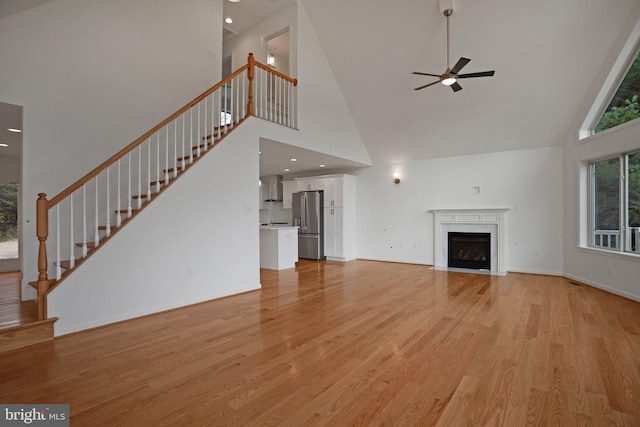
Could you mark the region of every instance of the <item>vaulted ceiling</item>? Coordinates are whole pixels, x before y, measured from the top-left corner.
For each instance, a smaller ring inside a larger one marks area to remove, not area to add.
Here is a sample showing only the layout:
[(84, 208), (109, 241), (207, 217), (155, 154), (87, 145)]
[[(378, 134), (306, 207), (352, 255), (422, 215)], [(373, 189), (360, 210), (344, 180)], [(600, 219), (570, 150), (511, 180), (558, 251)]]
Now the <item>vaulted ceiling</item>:
[(495, 70), (495, 77), (460, 80), (464, 89), (456, 93), (440, 84), (418, 91), (413, 89), (436, 79), (410, 74), (416, 70), (440, 75), (446, 68), (446, 20), (441, 13), (438, 0), (299, 0), (308, 14), (365, 144), (374, 163), (391, 163), (419, 159), (560, 145), (575, 135), (594, 95), (632, 27), (640, 15), (640, 0), (541, 0), (537, 1), (489, 0), (457, 0), (457, 11), (451, 18), (451, 64), (462, 56), (472, 59), (463, 72)]

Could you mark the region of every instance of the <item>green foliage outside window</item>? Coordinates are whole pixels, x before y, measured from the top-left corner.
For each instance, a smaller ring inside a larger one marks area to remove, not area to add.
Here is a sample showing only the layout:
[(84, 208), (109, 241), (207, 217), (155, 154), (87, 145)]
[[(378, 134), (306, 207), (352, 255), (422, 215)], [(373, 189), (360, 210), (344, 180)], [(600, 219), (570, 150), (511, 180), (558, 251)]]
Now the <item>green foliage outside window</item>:
[(15, 240), (17, 236), (18, 208), (18, 184), (5, 182), (0, 182), (0, 242), (11, 240)]
[(595, 131), (597, 133), (635, 119), (640, 117), (640, 54), (639, 52), (605, 112), (596, 126)]

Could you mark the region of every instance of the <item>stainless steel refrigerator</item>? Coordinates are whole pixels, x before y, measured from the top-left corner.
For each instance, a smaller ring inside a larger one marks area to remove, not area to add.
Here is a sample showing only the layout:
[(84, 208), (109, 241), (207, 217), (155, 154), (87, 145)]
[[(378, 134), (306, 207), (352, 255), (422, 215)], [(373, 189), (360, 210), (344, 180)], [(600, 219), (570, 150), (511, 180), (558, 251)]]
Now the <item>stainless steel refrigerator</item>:
[(292, 194), (293, 224), (299, 226), (298, 235), (298, 257), (306, 259), (321, 260), (325, 259), (324, 252), (324, 240), (323, 197), (323, 191), (305, 191)]

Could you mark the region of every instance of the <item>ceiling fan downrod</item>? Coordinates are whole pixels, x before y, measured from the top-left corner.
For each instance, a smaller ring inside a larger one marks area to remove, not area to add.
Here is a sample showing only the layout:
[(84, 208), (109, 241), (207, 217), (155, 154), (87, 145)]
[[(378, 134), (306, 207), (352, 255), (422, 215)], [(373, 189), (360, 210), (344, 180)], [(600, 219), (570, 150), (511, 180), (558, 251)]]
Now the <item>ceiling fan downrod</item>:
[(443, 13), (446, 18), (447, 24), (447, 69), (450, 70), (450, 21), (450, 17), (453, 13), (453, 9), (446, 9)]

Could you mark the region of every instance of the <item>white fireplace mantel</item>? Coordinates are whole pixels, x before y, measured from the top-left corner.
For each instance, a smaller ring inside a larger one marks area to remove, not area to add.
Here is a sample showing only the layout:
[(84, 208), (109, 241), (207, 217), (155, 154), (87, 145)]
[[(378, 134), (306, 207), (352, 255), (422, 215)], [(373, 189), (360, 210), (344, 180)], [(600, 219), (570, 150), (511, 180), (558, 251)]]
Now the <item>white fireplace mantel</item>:
[(448, 268), (448, 246), (447, 232), (482, 232), (491, 234), (491, 272), (499, 274), (506, 274), (507, 237), (506, 232), (506, 213), (510, 210), (506, 208), (488, 208), (484, 209), (430, 209), (434, 216), (434, 268)]

